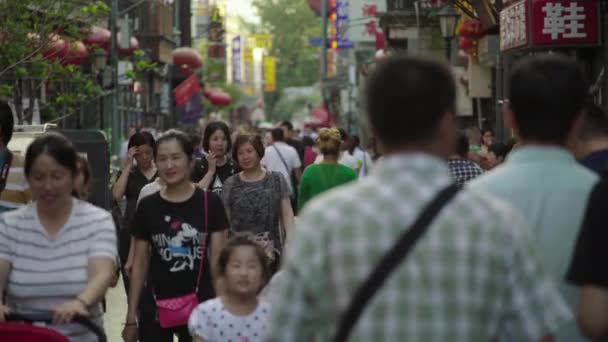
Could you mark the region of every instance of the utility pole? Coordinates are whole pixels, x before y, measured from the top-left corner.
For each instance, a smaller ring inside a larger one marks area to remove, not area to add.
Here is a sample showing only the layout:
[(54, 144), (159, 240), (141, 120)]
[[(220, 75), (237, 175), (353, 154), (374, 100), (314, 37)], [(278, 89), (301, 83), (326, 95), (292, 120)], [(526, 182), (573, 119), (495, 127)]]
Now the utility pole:
[(326, 77), (327, 71), (327, 48), (328, 42), (327, 38), (328, 18), (327, 12), (328, 12), (328, 0), (321, 0), (321, 14), (320, 12), (322, 22), (321, 31), (321, 48), (320, 69), (320, 73), (321, 89), (323, 95), (324, 93), (324, 81)]
[(112, 143), (113, 151), (117, 156), (120, 152), (120, 144), (121, 134), (120, 119), (118, 109), (119, 86), (118, 81), (118, 53), (117, 30), (118, 4), (118, 0), (112, 0), (111, 7), (110, 27), (111, 35), (111, 53), (112, 83), (113, 87), (114, 87), (111, 99), (111, 110), (112, 116), (111, 120), (112, 134)]

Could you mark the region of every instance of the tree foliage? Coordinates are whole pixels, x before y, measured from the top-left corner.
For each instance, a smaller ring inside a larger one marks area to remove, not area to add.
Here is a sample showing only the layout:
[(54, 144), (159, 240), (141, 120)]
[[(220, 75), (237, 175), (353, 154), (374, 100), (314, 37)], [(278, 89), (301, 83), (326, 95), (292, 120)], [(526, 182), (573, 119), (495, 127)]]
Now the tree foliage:
[(276, 75), (277, 79), (277, 90), (276, 94), (271, 93), (266, 96), (266, 101), (267, 110), (272, 113), (276, 102), (280, 99), (281, 90), (288, 87), (303, 86), (309, 86), (317, 82), (319, 77), (319, 48), (310, 46), (308, 41), (308, 37), (320, 37), (321, 20), (313, 13), (305, 0), (254, 0), (252, 5), (256, 8), (262, 24), (261, 30), (272, 35), (273, 46), (270, 53), (277, 57)]
[(31, 94), (40, 94), (40, 88), (45, 87), (48, 96), (40, 111), (67, 114), (92, 98), (99, 97), (102, 91), (95, 78), (90, 72), (84, 72), (82, 67), (68, 64), (60, 60), (47, 60), (42, 56), (49, 48), (49, 43), (59, 37), (69, 42), (81, 40), (88, 34), (91, 23), (96, 23), (107, 17), (108, 7), (101, 1), (69, 0), (6, 0), (0, 2), (0, 82), (0, 96), (14, 99), (19, 120), (28, 119), (20, 106), (20, 99)]

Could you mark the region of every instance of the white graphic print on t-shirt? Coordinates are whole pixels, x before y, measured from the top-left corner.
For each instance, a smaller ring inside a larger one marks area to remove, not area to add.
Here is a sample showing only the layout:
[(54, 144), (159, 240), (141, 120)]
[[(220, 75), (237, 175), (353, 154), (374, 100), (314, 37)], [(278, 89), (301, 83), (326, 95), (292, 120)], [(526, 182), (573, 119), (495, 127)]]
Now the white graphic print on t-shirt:
[(164, 261), (171, 263), (170, 272), (190, 271), (194, 270), (195, 260), (201, 260), (203, 255), (202, 246), (202, 241), (206, 241), (206, 233), (200, 232), (190, 224), (179, 219), (174, 219), (167, 215), (164, 218), (165, 223), (169, 225), (168, 233), (153, 234), (152, 239), (159, 254)]

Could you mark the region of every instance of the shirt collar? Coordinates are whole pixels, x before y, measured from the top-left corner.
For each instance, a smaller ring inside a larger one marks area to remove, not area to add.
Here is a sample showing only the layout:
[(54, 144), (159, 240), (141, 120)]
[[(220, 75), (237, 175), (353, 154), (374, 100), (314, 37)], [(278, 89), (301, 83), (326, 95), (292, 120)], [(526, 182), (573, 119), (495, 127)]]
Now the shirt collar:
[(523, 146), (516, 149), (507, 157), (506, 164), (541, 163), (553, 162), (556, 163), (575, 163), (576, 161), (573, 155), (565, 148), (556, 146), (541, 146), (536, 145), (532, 146)]
[(373, 172), (375, 174), (381, 177), (398, 177), (404, 173), (411, 173), (415, 176), (420, 175), (427, 179), (432, 178), (442, 178), (449, 179), (448, 167), (446, 161), (430, 154), (422, 153), (404, 153), (385, 156)]

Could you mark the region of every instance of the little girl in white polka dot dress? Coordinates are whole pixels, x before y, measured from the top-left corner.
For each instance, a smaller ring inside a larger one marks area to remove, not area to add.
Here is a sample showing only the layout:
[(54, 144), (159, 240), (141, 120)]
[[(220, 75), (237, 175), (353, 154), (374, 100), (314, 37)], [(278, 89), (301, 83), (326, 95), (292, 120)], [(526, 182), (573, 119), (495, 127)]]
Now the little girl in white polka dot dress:
[(258, 298), (258, 294), (268, 278), (270, 270), (265, 251), (254, 242), (244, 237), (235, 237), (229, 241), (220, 254), (218, 265), (218, 274), (224, 279), (225, 292), (223, 296), (201, 303), (191, 314), (188, 325), (190, 333), (193, 337), (194, 342), (264, 342), (268, 339), (270, 311), (267, 303)]

